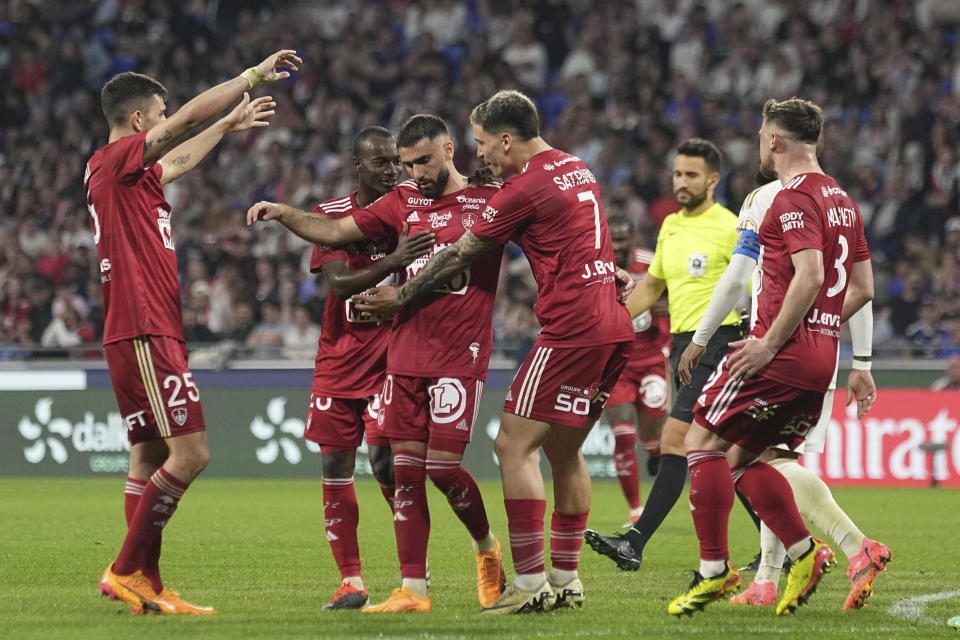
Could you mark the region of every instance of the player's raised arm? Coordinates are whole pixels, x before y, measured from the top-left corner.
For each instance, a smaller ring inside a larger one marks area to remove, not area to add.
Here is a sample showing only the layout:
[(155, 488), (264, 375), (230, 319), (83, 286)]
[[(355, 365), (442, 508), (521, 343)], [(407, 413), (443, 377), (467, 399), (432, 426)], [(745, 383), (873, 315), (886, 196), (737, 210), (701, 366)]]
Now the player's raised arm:
[(248, 93), (244, 93), (242, 100), (229, 114), (200, 133), (174, 148), (160, 159), (163, 170), (161, 181), (164, 185), (182, 176), (196, 166), (222, 138), (227, 133), (243, 131), (253, 127), (266, 127), (270, 123), (266, 120), (274, 115), (276, 104), (269, 95), (251, 101)]
[(148, 131), (144, 145), (144, 164), (150, 164), (162, 156), (168, 148), (184, 135), (222, 111), (242, 96), (244, 92), (259, 84), (279, 80), (290, 76), (290, 71), (296, 71), (302, 61), (293, 50), (281, 50), (267, 57), (258, 65), (249, 69), (232, 79), (205, 91), (188, 102), (170, 117), (162, 120)]
[(364, 239), (365, 235), (360, 229), (352, 216), (336, 218), (306, 212), (285, 204), (261, 201), (250, 207), (247, 213), (247, 226), (251, 227), (255, 222), (275, 220), (301, 238), (315, 244), (337, 246)]

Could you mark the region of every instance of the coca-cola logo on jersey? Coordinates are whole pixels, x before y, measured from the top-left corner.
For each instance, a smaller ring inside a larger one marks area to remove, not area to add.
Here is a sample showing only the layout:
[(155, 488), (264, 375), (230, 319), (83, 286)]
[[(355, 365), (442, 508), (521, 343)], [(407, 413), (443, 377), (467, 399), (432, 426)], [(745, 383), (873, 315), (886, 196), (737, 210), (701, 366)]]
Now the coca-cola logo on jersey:
[(466, 212), (461, 214), (461, 219), (462, 225), (464, 229), (468, 230), (478, 221), (478, 217), (476, 213)]
[(429, 215), (429, 219), (432, 228), (442, 228), (447, 226), (452, 217), (452, 212), (438, 213), (434, 212)]

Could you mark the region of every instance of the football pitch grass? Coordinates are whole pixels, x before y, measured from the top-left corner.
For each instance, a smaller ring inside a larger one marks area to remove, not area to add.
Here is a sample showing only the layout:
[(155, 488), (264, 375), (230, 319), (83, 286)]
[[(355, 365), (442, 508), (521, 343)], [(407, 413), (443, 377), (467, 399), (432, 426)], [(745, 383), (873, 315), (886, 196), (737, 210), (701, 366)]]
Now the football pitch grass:
[[(321, 611), (340, 581), (323, 529), (321, 481), (200, 479), (186, 495), (165, 533), (162, 567), (166, 584), (180, 590), (186, 600), (219, 608), (216, 616), (130, 616), (126, 605), (100, 598), (97, 585), (101, 572), (115, 556), (124, 535), (122, 478), (0, 478), (0, 638), (176, 639), (181, 638), (401, 638), (778, 637), (819, 640), (852, 636), (902, 638), (958, 637), (944, 622), (960, 612), (959, 491), (946, 489), (837, 488), (834, 495), (866, 534), (890, 545), (895, 559), (875, 583), (876, 591), (864, 610), (844, 612), (841, 608), (849, 586), (846, 558), (834, 546), (839, 561), (809, 603), (790, 616), (776, 617), (772, 607), (735, 607), (719, 601), (691, 618), (676, 619), (666, 613), (667, 602), (685, 590), (690, 578), (684, 571), (697, 567), (697, 543), (685, 498), (676, 507), (648, 547), (640, 571), (626, 574), (584, 545), (580, 568), (587, 598), (583, 609), (524, 616), (478, 616), (473, 555), (467, 534), (437, 490), (429, 486), (432, 527), (429, 550), (433, 612), (425, 614), (363, 614), (357, 611)], [(400, 582), (391, 517), (374, 481), (365, 478), (356, 483), (361, 510), (360, 547), (372, 603), (382, 601)], [(626, 511), (617, 483), (595, 482), (589, 526), (606, 533), (619, 529)], [(735, 564), (746, 564), (758, 550), (758, 535), (738, 503), (731, 522), (731, 549)], [(493, 530), (504, 543), (508, 580), (512, 574), (507, 549), (507, 530), (499, 482), (481, 484)]]

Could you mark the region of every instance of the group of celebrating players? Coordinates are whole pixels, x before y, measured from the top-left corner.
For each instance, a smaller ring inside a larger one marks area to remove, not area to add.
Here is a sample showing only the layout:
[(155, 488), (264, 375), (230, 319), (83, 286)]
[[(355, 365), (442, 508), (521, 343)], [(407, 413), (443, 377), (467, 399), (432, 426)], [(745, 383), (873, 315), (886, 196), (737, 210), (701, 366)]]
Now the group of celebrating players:
[[(740, 603), (774, 604), (780, 614), (804, 604), (832, 563), (834, 551), (808, 533), (797, 507), (819, 524), (829, 501), (846, 520), (826, 529), (851, 559), (849, 608), (862, 606), (891, 556), (889, 548), (864, 537), (837, 507), (820, 480), (795, 463), (795, 448), (816, 431), (836, 367), (840, 325), (863, 309), (847, 395), (866, 413), (876, 394), (869, 367), (869, 318), (872, 276), (859, 210), (815, 159), (823, 118), (818, 106), (799, 98), (764, 104), (760, 139), (761, 172), (770, 183), (748, 196), (739, 220), (712, 200), (719, 173), (719, 154), (710, 142), (691, 139), (678, 147), (673, 190), (681, 210), (664, 221), (654, 253), (635, 251), (630, 220), (618, 215), (607, 221), (597, 180), (582, 160), (545, 143), (534, 103), (518, 91), (500, 91), (475, 107), (469, 118), (484, 171), (468, 178), (453, 164), (454, 144), (441, 117), (413, 115), (394, 136), (380, 126), (361, 130), (353, 144), (358, 190), (319, 204), (312, 213), (279, 203), (257, 202), (247, 211), (247, 225), (272, 220), (316, 245), (310, 266), (330, 283), (304, 436), (321, 446), (325, 528), (343, 582), (325, 608), (380, 613), (430, 610), (426, 477), (441, 490), (473, 540), (481, 614), (528, 613), (583, 605), (585, 591), (577, 571), (583, 539), (623, 569), (639, 568), (644, 545), (682, 493), (688, 467), (701, 562), (688, 591), (669, 604), (671, 615), (689, 614), (738, 589), (742, 579), (727, 552), (727, 521), (736, 491), (765, 528), (763, 567), (792, 559), (784, 594), (776, 603), (776, 579), (760, 571)], [(166, 89), (150, 77), (126, 71), (107, 82), (100, 95), (111, 137), (87, 164), (84, 186), (99, 258), (106, 318), (104, 343), (110, 373), (131, 444), (125, 501), (128, 530), (119, 554), (100, 577), (100, 592), (129, 605), (133, 613), (213, 614), (215, 609), (188, 603), (160, 579), (161, 534), (184, 492), (210, 460), (199, 393), (187, 365), (169, 204), (161, 187), (190, 170), (228, 133), (266, 126), (277, 104), (269, 96), (249, 99), (254, 86), (290, 77), (302, 60), (284, 49), (164, 117)], [(539, 287), (535, 312), (542, 330), (508, 390), (495, 449), (500, 466), (515, 579), (506, 582), (501, 542), (491, 530), (481, 492), (461, 460), (472, 435), (492, 347), (491, 319), (503, 248), (509, 240), (521, 247)], [(393, 515), (402, 584), (381, 603), (370, 605), (357, 543), (358, 506), (353, 484), (355, 453), (365, 436), (375, 477)], [(617, 466), (630, 508), (631, 530), (613, 537), (586, 529), (592, 487), (580, 447), (607, 403), (617, 442)], [(640, 408), (640, 440), (660, 465), (647, 505), (640, 507), (632, 404)], [(753, 273), (756, 324), (742, 341), (735, 298)], [(550, 572), (544, 560), (545, 484), (538, 465), (541, 450), (551, 465), (554, 497), (550, 525)], [(669, 342), (677, 396), (660, 436), (669, 395), (666, 356)], [(231, 112), (189, 139), (183, 137), (232, 105)], [(669, 290), (669, 326), (660, 299)], [(633, 284), (625, 269), (645, 273)]]

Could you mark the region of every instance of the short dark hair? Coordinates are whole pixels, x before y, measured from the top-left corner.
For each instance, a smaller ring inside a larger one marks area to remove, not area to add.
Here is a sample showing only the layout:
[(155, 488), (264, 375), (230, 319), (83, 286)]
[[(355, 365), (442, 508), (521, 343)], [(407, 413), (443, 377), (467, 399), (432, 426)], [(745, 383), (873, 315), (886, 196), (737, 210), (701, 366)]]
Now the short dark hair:
[(540, 136), (540, 122), (537, 108), (531, 99), (519, 91), (513, 90), (501, 90), (474, 108), (470, 116), (471, 123), (479, 126), (486, 131), (493, 134), (508, 132), (525, 141)]
[(803, 99), (794, 97), (780, 102), (774, 99), (767, 100), (763, 106), (762, 113), (765, 121), (774, 123), (800, 141), (810, 144), (817, 144), (823, 127), (823, 113), (821, 108), (813, 102)]
[(636, 233), (636, 225), (631, 218), (622, 213), (616, 213), (607, 217), (607, 223), (608, 229), (616, 227), (627, 227), (630, 233)]
[(127, 116), (135, 110), (142, 107), (144, 102), (156, 95), (165, 100), (167, 96), (167, 90), (161, 83), (146, 75), (133, 72), (123, 72), (112, 77), (103, 87), (101, 91), (101, 109), (110, 126), (122, 125)]
[(359, 132), (354, 139), (353, 144), (353, 156), (359, 156), (362, 151), (361, 147), (369, 140), (373, 138), (389, 139), (394, 135), (386, 128), (379, 126), (369, 126)]
[(719, 172), (721, 165), (721, 153), (714, 143), (707, 140), (699, 138), (691, 138), (680, 143), (677, 149), (677, 154), (686, 156), (702, 158), (706, 164), (712, 171)]
[(401, 127), (397, 137), (397, 147), (412, 147), (425, 138), (432, 140), (441, 135), (449, 136), (449, 130), (445, 123), (440, 117), (430, 114), (416, 114), (408, 119)]

